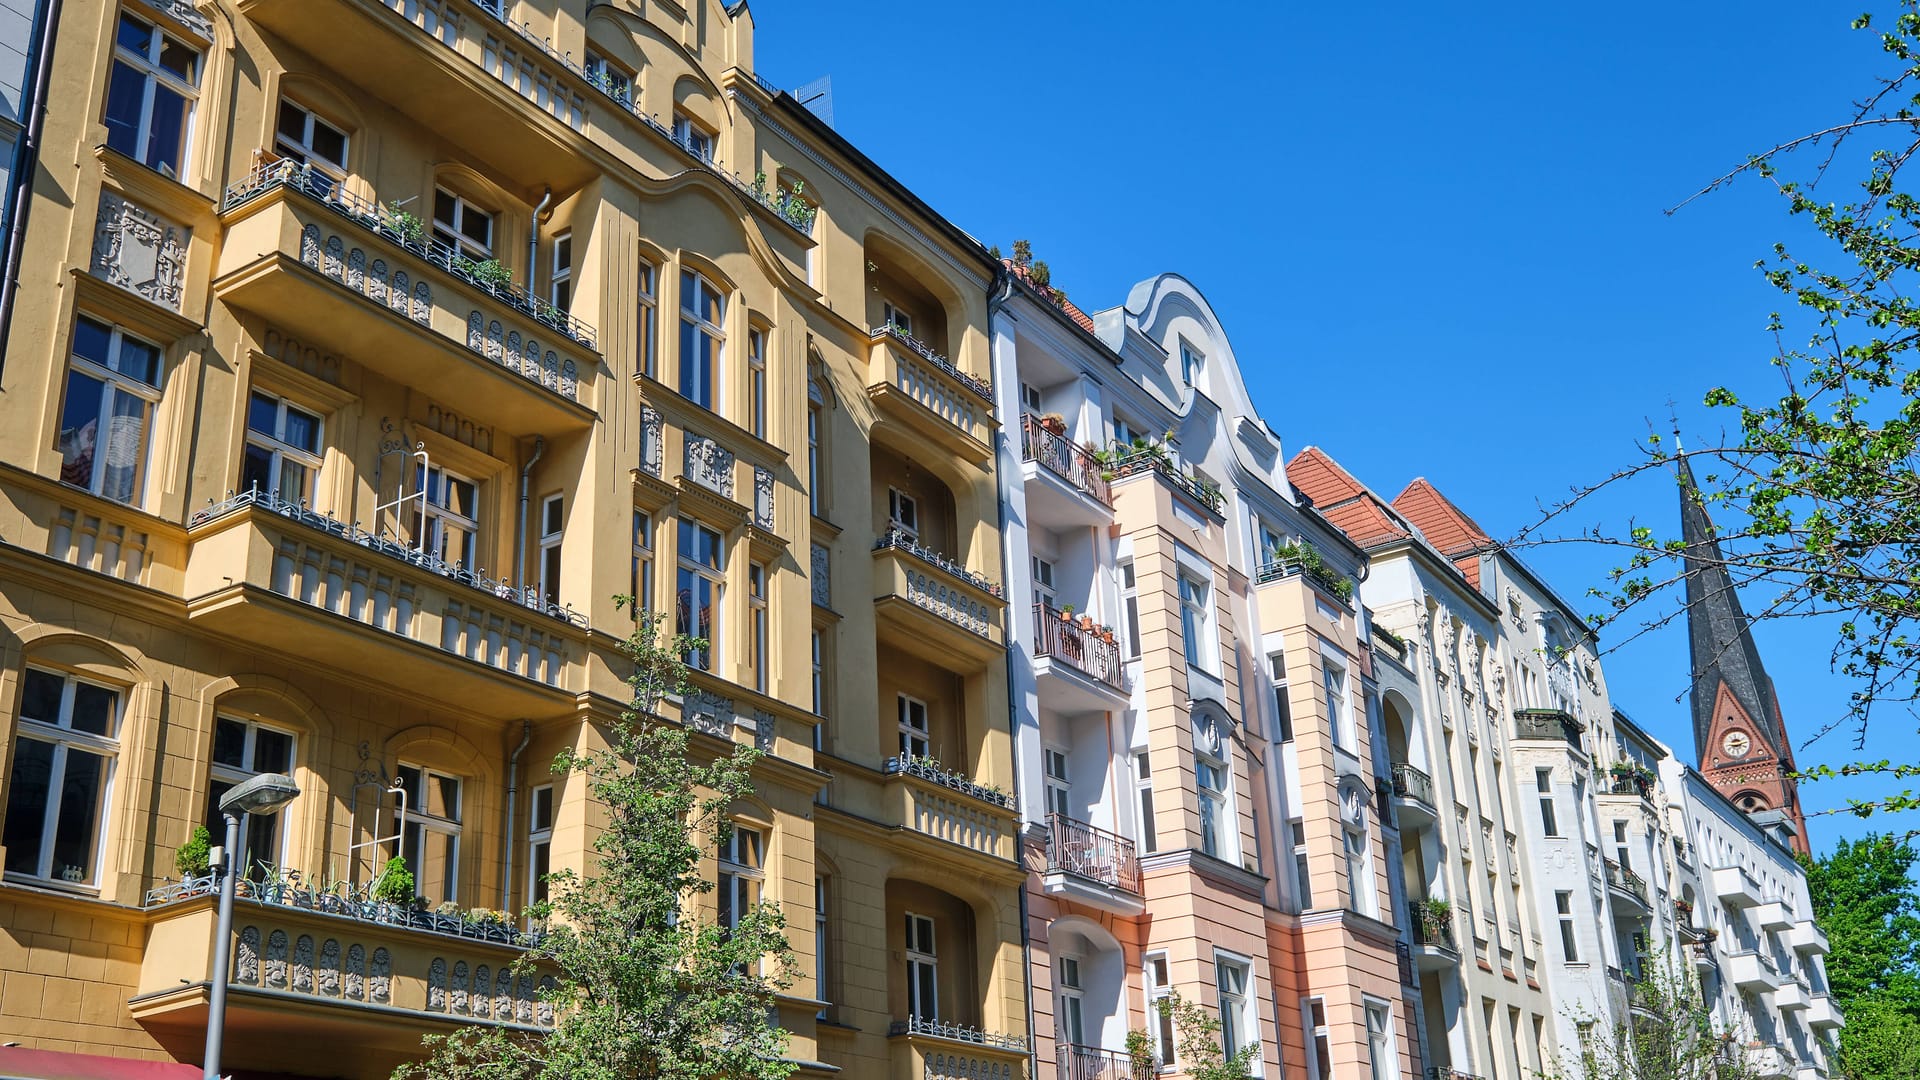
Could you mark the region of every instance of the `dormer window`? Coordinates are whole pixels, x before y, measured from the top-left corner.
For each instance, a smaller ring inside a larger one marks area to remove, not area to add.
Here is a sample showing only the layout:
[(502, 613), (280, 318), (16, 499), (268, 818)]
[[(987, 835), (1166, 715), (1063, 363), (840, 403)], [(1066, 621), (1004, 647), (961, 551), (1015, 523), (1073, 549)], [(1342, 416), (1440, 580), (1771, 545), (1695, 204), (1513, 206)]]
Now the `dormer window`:
[(1192, 387), (1197, 385), (1204, 366), (1204, 355), (1182, 340), (1179, 349), (1182, 381), (1184, 385)]

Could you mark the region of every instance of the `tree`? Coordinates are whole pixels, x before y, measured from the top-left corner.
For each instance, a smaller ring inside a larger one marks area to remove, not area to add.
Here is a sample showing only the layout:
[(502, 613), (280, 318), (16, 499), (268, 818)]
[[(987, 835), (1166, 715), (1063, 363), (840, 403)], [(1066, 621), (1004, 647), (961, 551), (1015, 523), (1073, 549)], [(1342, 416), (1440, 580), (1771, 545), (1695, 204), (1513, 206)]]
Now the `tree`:
[(668, 692), (683, 693), (689, 683), (681, 655), (705, 644), (683, 636), (662, 642), (662, 617), (642, 611), (624, 648), (633, 663), (631, 708), (606, 730), (606, 748), (559, 754), (554, 771), (581, 777), (609, 819), (593, 845), (597, 865), (589, 876), (562, 870), (548, 876), (552, 899), (530, 913), (553, 927), (516, 962), (517, 973), (554, 979), (541, 998), (554, 1007), (556, 1022), (551, 1032), (533, 1034), (484, 1026), (426, 1038), (430, 1059), (395, 1075), (422, 1080), (784, 1080), (794, 1068), (784, 1057), (786, 1033), (770, 1021), (776, 993), (788, 983), (791, 958), (780, 910), (765, 901), (743, 913), (730, 929), (693, 912), (695, 898), (715, 888), (699, 871), (704, 856), (728, 837), (730, 806), (751, 790), (751, 768), (759, 753), (747, 745), (713, 761), (694, 761), (684, 728), (661, 721), (655, 711)]
[(1754, 1080), (1760, 1074), (1746, 1055), (1746, 1033), (1717, 1027), (1690, 967), (1681, 956), (1657, 953), (1643, 962), (1641, 978), (1630, 986), (1631, 1008), (1621, 1024), (1608, 1018), (1579, 1014), (1573, 1016), (1581, 1032), (1580, 1045), (1550, 1064), (1544, 1075), (1550, 1080)]
[[(1725, 385), (1708, 390), (1704, 403), (1724, 413), (1731, 433), (1716, 442), (1691, 441), (1684, 453), (1719, 532), (1723, 564), (1744, 592), (1764, 594), (1765, 604), (1748, 604), (1755, 619), (1830, 617), (1837, 630), (1831, 663), (1855, 682), (1849, 713), (1822, 730), (1849, 724), (1863, 748), (1875, 705), (1907, 706), (1920, 696), (1920, 476), (1920, 367), (1913, 351), (1920, 342), (1920, 207), (1902, 170), (1920, 147), (1920, 13), (1915, 0), (1898, 0), (1897, 13), (1877, 39), (1887, 70), (1849, 119), (1774, 146), (1705, 186), (1685, 204), (1747, 176), (1771, 183), (1823, 253), (1813, 260), (1780, 243), (1757, 266), (1790, 303), (1772, 316), (1773, 364), (1784, 384), (1778, 397), (1744, 398)], [(1649, 474), (1667, 478), (1681, 447), (1655, 433), (1646, 440), (1639, 460), (1553, 506), (1520, 542), (1595, 542), (1625, 550), (1608, 589), (1594, 591), (1611, 605), (1601, 624), (1637, 617), (1639, 633), (1664, 625), (1679, 614), (1652, 601), (1674, 595), (1685, 579), (1684, 544), (1643, 525), (1585, 527), (1557, 536), (1552, 531), (1597, 491)], [(1879, 775), (1898, 788), (1879, 798), (1849, 801), (1858, 815), (1920, 807), (1920, 797), (1903, 784), (1920, 774), (1920, 764), (1882, 760), (1807, 770), (1814, 778), (1837, 773)], [(1822, 201), (1828, 185), (1857, 170), (1858, 188), (1840, 200)], [(1798, 150), (1820, 155), (1803, 172), (1788, 173)], [(1872, 17), (1860, 16), (1856, 29), (1877, 29)]]
[[(1177, 1035), (1176, 1059), (1182, 1074), (1190, 1080), (1252, 1080), (1252, 1069), (1258, 1045), (1252, 1042), (1229, 1057), (1220, 1039), (1221, 1021), (1197, 1002), (1188, 1001), (1175, 990), (1154, 1003), (1172, 1022)], [(1142, 1029), (1128, 1033), (1127, 1047), (1134, 1077), (1152, 1077), (1156, 1072), (1151, 1037)]]
[(1841, 841), (1830, 854), (1815, 860), (1804, 860), (1815, 919), (1827, 933), (1831, 950), (1825, 963), (1830, 990), (1846, 1020), (1837, 1059), (1847, 1080), (1907, 1080), (1920, 1075), (1920, 889), (1910, 875), (1919, 853), (1910, 843), (1871, 833), (1857, 841)]
[(1909, 1080), (1920, 1075), (1920, 1022), (1909, 1010), (1881, 997), (1860, 1000), (1845, 1012), (1846, 1026), (1842, 1034), (1839, 1051), (1833, 1059), (1839, 1080)]

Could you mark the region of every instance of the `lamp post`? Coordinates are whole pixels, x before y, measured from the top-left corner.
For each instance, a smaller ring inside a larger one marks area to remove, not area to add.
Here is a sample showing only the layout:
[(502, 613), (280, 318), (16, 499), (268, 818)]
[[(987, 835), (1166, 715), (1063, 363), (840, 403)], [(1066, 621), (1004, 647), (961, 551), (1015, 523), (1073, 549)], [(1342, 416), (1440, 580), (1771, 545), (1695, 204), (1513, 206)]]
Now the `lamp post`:
[(257, 775), (234, 787), (220, 800), (219, 809), (226, 822), (226, 836), (222, 859), (219, 909), (211, 976), (211, 995), (204, 1060), (204, 1080), (220, 1080), (220, 1066), (231, 955), (233, 912), (238, 872), (237, 861), (242, 819), (249, 814), (270, 815), (277, 812), (300, 793), (292, 778), (283, 773)]

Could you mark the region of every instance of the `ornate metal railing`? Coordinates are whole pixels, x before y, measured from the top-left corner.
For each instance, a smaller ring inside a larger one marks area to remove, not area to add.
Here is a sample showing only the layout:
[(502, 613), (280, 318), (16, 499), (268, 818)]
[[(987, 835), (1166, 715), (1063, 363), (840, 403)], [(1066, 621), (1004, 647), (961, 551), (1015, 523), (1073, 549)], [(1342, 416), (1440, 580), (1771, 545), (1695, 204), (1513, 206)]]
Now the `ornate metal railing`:
[(1217, 485), (1204, 481), (1177, 467), (1165, 451), (1155, 448), (1147, 448), (1126, 453), (1114, 459), (1109, 470), (1116, 479), (1148, 471), (1157, 472), (1169, 482), (1214, 514), (1219, 514), (1224, 504), (1224, 496)]
[(947, 358), (894, 323), (890, 322), (870, 331), (870, 337), (888, 337), (900, 343), (915, 355), (958, 383), (977, 396), (991, 403), (993, 399), (991, 382), (962, 371), (953, 365)]
[(895, 528), (891, 528), (875, 541), (874, 550), (892, 549), (904, 552), (995, 597), (1004, 596), (1003, 587), (941, 553), (923, 545), (916, 539)]
[(1319, 556), (1317, 550), (1301, 541), (1269, 553), (1269, 559), (1256, 569), (1256, 584), (1262, 584), (1296, 575), (1305, 576), (1323, 590), (1350, 604), (1354, 589), (1353, 581), (1327, 565)]
[(1125, 674), (1119, 648), (1116, 642), (1063, 617), (1063, 613), (1043, 603), (1034, 605), (1035, 633), (1035, 655), (1058, 660), (1119, 690), (1126, 690)]
[(1422, 946), (1442, 948), (1455, 952), (1459, 951), (1455, 935), (1453, 914), (1450, 906), (1444, 909), (1436, 909), (1430, 901), (1416, 901), (1408, 903), (1411, 932), (1414, 943)]
[(891, 1022), (888, 1032), (890, 1036), (923, 1035), (1022, 1053), (1027, 1051), (1028, 1045), (1025, 1037), (986, 1031), (979, 1028), (930, 1018), (915, 1017)]
[(1111, 485), (1104, 475), (1104, 468), (1087, 450), (1064, 435), (1053, 432), (1031, 414), (1022, 414), (1022, 450), (1024, 459), (1037, 462), (1085, 494), (1110, 507), (1112, 503)]
[[(405, 903), (376, 899), (371, 882), (312, 884), (297, 870), (262, 865), (265, 879), (240, 881), (238, 898), (263, 905), (305, 910), (371, 924), (398, 927), (464, 939), (525, 948), (537, 944), (543, 935), (538, 931), (524, 931), (512, 925), (508, 913), (477, 909), (461, 909), (445, 904), (429, 909), (421, 898)], [(146, 892), (142, 907), (151, 910), (219, 894), (219, 876), (211, 872), (165, 883)]]
[(1391, 781), (1394, 795), (1418, 801), (1430, 809), (1435, 807), (1433, 780), (1428, 774), (1408, 764), (1397, 763), (1392, 766)]
[(535, 588), (515, 586), (503, 579), (493, 579), (391, 537), (370, 532), (356, 523), (345, 522), (264, 490), (256, 488), (233, 494), (193, 514), (188, 521), (189, 530), (251, 506), (328, 534), (414, 568), (472, 588), (497, 598), (583, 629), (588, 627), (587, 614), (575, 612), (568, 606), (558, 604)]
[(978, 783), (964, 774), (947, 769), (936, 759), (925, 757), (895, 756), (887, 758), (883, 771), (887, 775), (908, 775), (962, 793), (1005, 809), (1013, 809), (1012, 796), (994, 785)]
[(1150, 1060), (1136, 1063), (1127, 1053), (1077, 1044), (1060, 1044), (1057, 1049), (1057, 1080), (1148, 1080), (1157, 1073)]
[(1633, 896), (1643, 905), (1648, 904), (1648, 891), (1645, 881), (1635, 872), (1618, 864), (1615, 860), (1609, 859), (1604, 861), (1607, 884), (1611, 887), (1625, 892)]
[(1514, 737), (1518, 739), (1539, 740), (1563, 740), (1574, 749), (1582, 749), (1580, 737), (1585, 728), (1567, 712), (1556, 709), (1519, 709), (1514, 712)]
[(1133, 841), (1124, 837), (1059, 814), (1050, 814), (1047, 847), (1048, 869), (1071, 873), (1136, 894), (1141, 892), (1140, 870)]
[(467, 283), (539, 323), (565, 335), (581, 345), (597, 351), (595, 328), (517, 285), (483, 276), (480, 264), (427, 234), (425, 225), (417, 218), (396, 213), (374, 201), (349, 192), (337, 181), (302, 163), (288, 160), (259, 165), (225, 190), (220, 207), (223, 214), (281, 187), (299, 191), (333, 212)]

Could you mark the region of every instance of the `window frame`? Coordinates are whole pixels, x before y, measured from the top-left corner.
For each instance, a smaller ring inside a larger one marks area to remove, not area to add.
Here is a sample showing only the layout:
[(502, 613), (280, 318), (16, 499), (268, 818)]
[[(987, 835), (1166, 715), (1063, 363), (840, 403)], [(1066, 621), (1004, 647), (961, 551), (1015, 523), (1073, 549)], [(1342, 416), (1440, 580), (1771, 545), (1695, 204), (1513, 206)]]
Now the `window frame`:
[[(549, 896), (548, 884), (544, 879), (550, 871), (556, 804), (556, 785), (550, 783), (530, 788), (528, 802), (528, 877), (526, 899), (530, 904), (547, 900)], [(542, 825), (541, 803), (545, 796), (545, 821)], [(542, 870), (543, 863), (550, 869)]]
[(1302, 998), (1301, 1007), (1304, 1035), (1308, 1044), (1306, 1058), (1310, 1080), (1335, 1080), (1331, 1063), (1330, 1042), (1330, 1028), (1327, 1020), (1324, 996), (1315, 995)]
[(1136, 812), (1138, 816), (1139, 850), (1141, 854), (1154, 854), (1158, 849), (1157, 825), (1155, 811), (1150, 753), (1145, 749), (1136, 751), (1131, 755), (1133, 762)]
[[(267, 454), (268, 482), (266, 491), (281, 500), (308, 506), (314, 502), (318, 478), (324, 462), (326, 423), (325, 415), (274, 391), (249, 388), (244, 437), (245, 447), (256, 447)], [(313, 422), (314, 450), (309, 450), (287, 440), (287, 423), (290, 413), (301, 413)], [(253, 425), (253, 404), (262, 399), (271, 401), (275, 409), (274, 432), (262, 432)], [(289, 461), (302, 471), (298, 495), (290, 500), (284, 491), (285, 469)], [(245, 481), (247, 464), (244, 446), (241, 464), (241, 490), (253, 490)]]
[(648, 378), (658, 380), (658, 311), (659, 264), (645, 257), (639, 259), (636, 269), (637, 315), (637, 330), (639, 341), (638, 371)]
[(561, 312), (570, 312), (572, 296), (573, 246), (572, 229), (566, 229), (553, 234), (549, 244), (549, 303)]
[[(352, 142), (351, 134), (293, 96), (282, 94), (277, 105), (274, 118), (273, 145), (275, 154), (285, 160), (296, 160), (338, 183), (343, 182), (348, 174)], [(314, 146), (314, 133), (323, 127), (340, 138), (341, 154), (338, 160), (328, 158)], [(296, 111), (302, 116), (300, 137), (296, 140), (282, 130), (283, 114), (288, 108)]]
[[(899, 755), (904, 763), (910, 759), (932, 757), (931, 724), (930, 707), (925, 700), (900, 692), (897, 696), (897, 721), (899, 740)], [(912, 722), (916, 710), (920, 721), (916, 727)], [(916, 741), (920, 745), (917, 753), (912, 749)]]
[(1268, 653), (1269, 672), (1272, 684), (1278, 739), (1283, 743), (1293, 742), (1295, 738), (1290, 697), (1290, 680), (1286, 670), (1285, 650), (1281, 645)]
[(1296, 901), (1303, 912), (1313, 908), (1310, 853), (1303, 817), (1294, 817), (1289, 820), (1291, 846), (1294, 862)]
[(557, 492), (543, 496), (540, 502), (537, 521), (540, 530), (537, 541), (537, 579), (541, 598), (550, 605), (557, 602), (564, 564), (565, 492)]
[(770, 833), (755, 824), (736, 821), (731, 823), (727, 836), (716, 853), (716, 923), (725, 933), (730, 933), (737, 928), (742, 917), (760, 901), (766, 878), (765, 867)]
[(1536, 788), (1541, 815), (1543, 836), (1547, 838), (1560, 838), (1557, 809), (1557, 796), (1553, 789), (1552, 770), (1548, 768), (1535, 768)]
[(1363, 995), (1362, 1000), (1372, 1080), (1394, 1080), (1399, 1076), (1397, 1048), (1395, 1044), (1391, 1002)]
[(1349, 755), (1358, 755), (1358, 743), (1352, 716), (1349, 672), (1344, 664), (1323, 653), (1321, 669), (1322, 688), (1326, 696), (1331, 741), (1335, 748)]
[[(229, 789), (255, 776), (275, 772), (291, 774), (298, 759), (299, 735), (293, 730), (249, 717), (225, 713), (216, 713), (216, 745), (219, 724), (240, 725), (244, 731), (241, 754), (247, 765), (236, 766), (215, 761), (210, 755), (207, 764), (208, 811), (206, 825), (216, 842), (224, 842), (224, 819), (218, 810), (214, 790), (215, 784), (225, 784)], [(252, 872), (254, 863), (263, 861), (271, 865), (284, 865), (288, 838), (277, 828), (282, 816), (275, 815), (245, 815), (241, 851), (236, 865), (249, 880), (257, 878)], [(261, 769), (256, 765), (259, 735), (264, 730), (287, 739), (287, 760), (283, 765)], [(261, 854), (257, 842), (263, 836), (269, 839), (267, 853)]]
[(1137, 580), (1134, 559), (1128, 558), (1119, 562), (1122, 604), (1125, 617), (1130, 659), (1139, 659), (1142, 654)]
[[(904, 936), (908, 997), (908, 1014), (912, 1020), (940, 1020), (938, 986), (937, 921), (933, 917), (906, 910)], [(922, 1001), (922, 978), (925, 978), (925, 990), (932, 999), (930, 1003)], [(927, 949), (918, 948), (922, 925)]]
[(1573, 893), (1569, 891), (1555, 891), (1556, 916), (1559, 923), (1564, 964), (1579, 964), (1578, 932), (1572, 901)]
[(1215, 639), (1212, 607), (1213, 583), (1183, 568), (1176, 576), (1181, 619), (1183, 652), (1188, 667), (1218, 677), (1218, 643)]
[(602, 92), (630, 109), (638, 109), (638, 83), (634, 74), (617, 62), (592, 49), (588, 49), (584, 56), (583, 71), (588, 81)]
[[(434, 202), (427, 226), (430, 237), (457, 256), (477, 262), (484, 262), (495, 257), (501, 215), (500, 211), (486, 209), (475, 200), (443, 184), (435, 184), (434, 189)], [(469, 215), (476, 215), (485, 221), (487, 239), (483, 242), (475, 239), (466, 232)], [(442, 222), (440, 201), (443, 196), (452, 201), (453, 221)]]
[(630, 571), (631, 602), (629, 609), (634, 620), (638, 621), (641, 611), (653, 611), (653, 566), (657, 542), (652, 511), (636, 507), (632, 511), (632, 549)]
[[(159, 411), (163, 398), (167, 363), (165, 349), (113, 322), (83, 312), (75, 315), (68, 353), (59, 421), (55, 425), (55, 450), (62, 457), (60, 482), (125, 506), (143, 509), (151, 465)], [(128, 479), (127, 499), (106, 490), (110, 463), (101, 430), (123, 417), (114, 406), (122, 395), (139, 402), (142, 428), (136, 462)], [(66, 426), (73, 410), (76, 375), (98, 385), (98, 398), (88, 422), (96, 428), (86, 484), (75, 483), (67, 478), (68, 441), (87, 426), (84, 422), (72, 428)], [(151, 350), (153, 383), (120, 369), (128, 342)], [(98, 361), (79, 352), (79, 327), (83, 322), (107, 332), (105, 356)]]
[(747, 429), (756, 437), (763, 439), (767, 437), (768, 410), (767, 332), (763, 327), (750, 325), (747, 334)]
[[(717, 671), (724, 652), (721, 639), (725, 622), (727, 549), (724, 534), (698, 519), (683, 517), (678, 522), (676, 552), (676, 633), (707, 640), (706, 650), (690, 649), (684, 660), (691, 668), (707, 671)], [(697, 542), (707, 536), (712, 536), (713, 562), (705, 562), (688, 550), (690, 537)], [(703, 589), (707, 595), (705, 628), (700, 626), (692, 602), (695, 591)]]
[[(405, 857), (416, 884), (416, 895), (424, 897), (432, 903), (457, 902), (461, 884), (460, 866), (464, 844), (464, 816), (467, 799), (468, 778), (424, 764), (402, 761), (397, 763), (396, 770), (404, 785), (406, 771), (411, 770), (417, 775), (423, 796), (432, 780), (453, 781), (455, 797), (454, 816), (430, 813), (420, 808), (412, 792), (408, 792), (404, 831), (396, 837), (397, 853), (390, 846), (389, 857), (396, 853)], [(440, 897), (427, 897), (420, 891), (426, 884), (426, 861), (422, 856), (430, 833), (452, 838), (450, 852), (447, 858), (447, 869)]]
[(918, 510), (918, 498), (896, 486), (888, 485), (888, 520), (889, 528), (916, 542), (920, 539), (920, 516)]
[(670, 130), (672, 140), (683, 149), (707, 165), (717, 165), (717, 136), (702, 123), (683, 111), (675, 109)]
[[(1258, 1076), (1261, 1071), (1261, 1042), (1253, 964), (1249, 958), (1219, 950), (1214, 951), (1215, 987), (1218, 998), (1221, 1040), (1224, 1057), (1230, 1059), (1240, 1050), (1250, 1046), (1253, 1050), (1250, 1073)], [(1224, 976), (1231, 971), (1238, 971), (1241, 983), (1237, 991), (1230, 989)]]
[(1173, 989), (1171, 983), (1169, 954), (1164, 950), (1156, 950), (1144, 954), (1141, 959), (1143, 996), (1149, 1023), (1147, 1030), (1149, 1045), (1162, 1070), (1178, 1069), (1177, 1049), (1178, 1040), (1171, 1016), (1162, 1003), (1170, 999)]
[(1044, 800), (1047, 811), (1064, 819), (1074, 820), (1070, 810), (1071, 782), (1067, 772), (1069, 755), (1065, 748), (1055, 745), (1044, 745), (1042, 749)]
[(1056, 1039), (1070, 1046), (1085, 1046), (1085, 1024), (1084, 989), (1079, 972), (1081, 957), (1071, 954), (1062, 954), (1057, 959), (1056, 998), (1057, 1002)]
[[(157, 172), (177, 180), (185, 173), (194, 139), (200, 93), (199, 80), (205, 75), (206, 49), (168, 31), (157, 21), (123, 7), (118, 11), (109, 61), (108, 90), (103, 97), (102, 120), (108, 131), (108, 145)], [(107, 111), (113, 106), (115, 77), (123, 64), (141, 80), (140, 100), (132, 148), (114, 146), (114, 133), (120, 126), (106, 122)], [(154, 157), (153, 137), (158, 93), (163, 87), (180, 97), (183, 114), (177, 148), (177, 167)], [(168, 42), (188, 51), (194, 58), (192, 78), (184, 80), (162, 65)], [(140, 24), (148, 31), (145, 52), (136, 52), (121, 40), (128, 23)]]
[(882, 299), (882, 328), (890, 328), (907, 337), (914, 337), (912, 314), (896, 306), (891, 300)]
[[(419, 507), (413, 511), (417, 518), (414, 524), (414, 547), (443, 563), (471, 573), (476, 572), (479, 564), (479, 543), (483, 488), (479, 481), (442, 465), (415, 463), (415, 477)], [(455, 485), (463, 485), (470, 489), (474, 513), (470, 518), (447, 504)], [(459, 530), (465, 540), (460, 558), (448, 558), (446, 545), (448, 526)], [(436, 489), (443, 495), (437, 502), (434, 496)]]
[(769, 564), (750, 560), (748, 565), (749, 655), (748, 663), (751, 673), (751, 684), (757, 693), (767, 693), (770, 683), (770, 636), (769, 579), (771, 568)]
[[(93, 892), (99, 889), (121, 744), (120, 735), (125, 721), (128, 688), (49, 666), (28, 663), (22, 670), (61, 680), (59, 703), (52, 722), (26, 716), (25, 675), (16, 712), (8, 786), (10, 794), (16, 786), (12, 771), (22, 767), (18, 743), (28, 741), (49, 745), (48, 800), (42, 811), (33, 871), (6, 869), (3, 877), (63, 889)], [(83, 874), (71, 876), (53, 866), (58, 830), (68, 788), (68, 761), (74, 751), (101, 759), (98, 791), (93, 798), (93, 836)], [(103, 735), (73, 728), (73, 712), (79, 689), (83, 685), (111, 694), (107, 723), (110, 734)], [(15, 859), (15, 847), (9, 844), (8, 861)], [(10, 798), (3, 804), (9, 812), (13, 809)]]
[[(697, 269), (684, 266), (681, 271), (679, 306), (680, 329), (677, 392), (685, 399), (711, 412), (719, 413), (724, 391), (723, 376), (726, 360), (726, 339), (725, 322), (730, 299), (727, 291)], [(703, 360), (696, 357), (701, 343), (707, 346)], [(714, 318), (708, 318), (707, 304), (711, 300)]]

